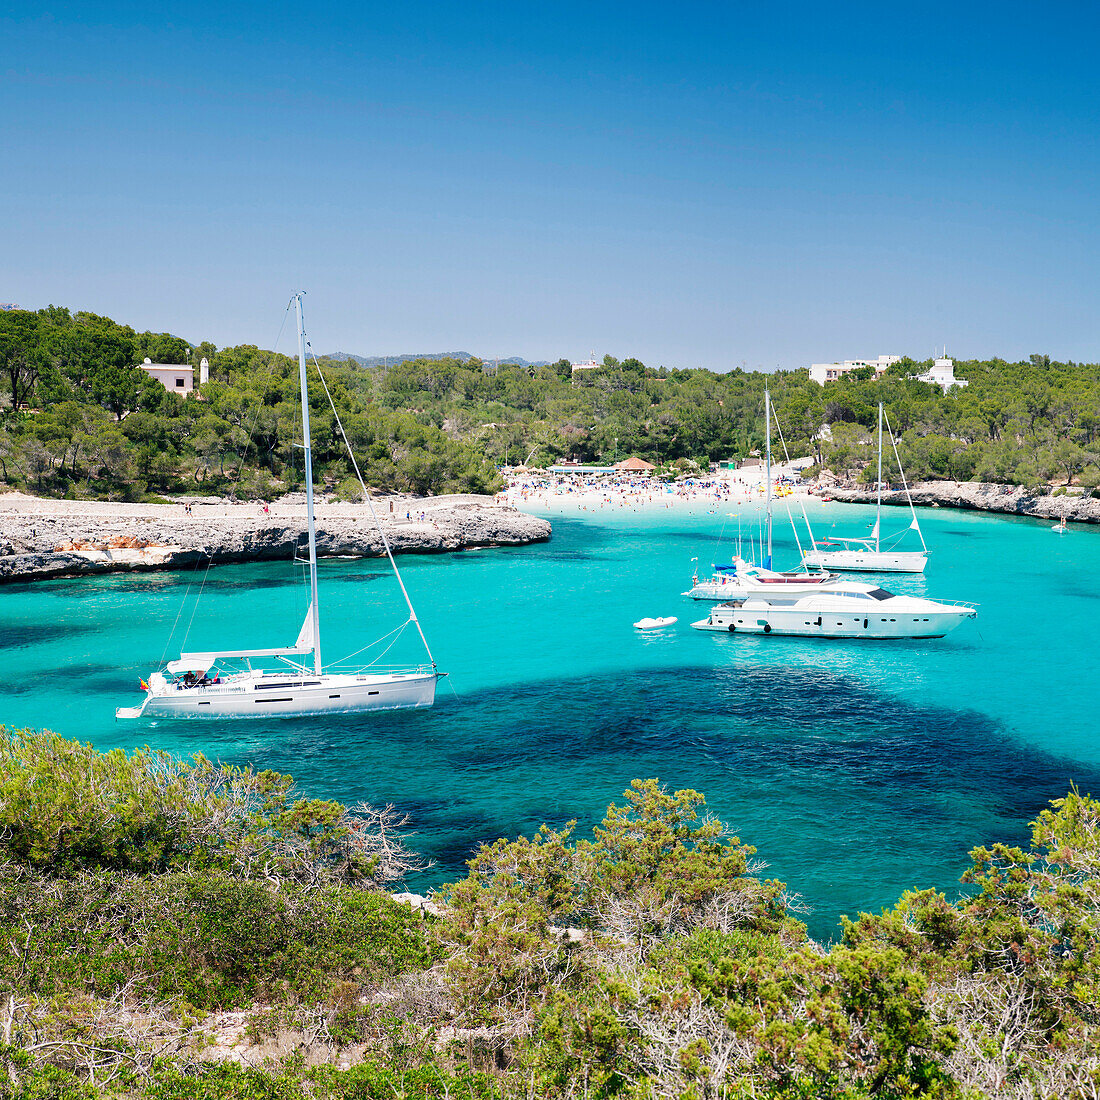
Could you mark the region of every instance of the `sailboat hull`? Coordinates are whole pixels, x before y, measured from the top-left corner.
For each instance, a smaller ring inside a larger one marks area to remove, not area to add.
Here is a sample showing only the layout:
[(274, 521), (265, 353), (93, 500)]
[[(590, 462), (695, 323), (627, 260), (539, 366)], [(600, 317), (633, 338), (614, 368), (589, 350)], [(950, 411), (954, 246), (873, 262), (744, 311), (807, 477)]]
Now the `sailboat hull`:
[(246, 676), (204, 686), (179, 687), (169, 684), (164, 690), (150, 694), (140, 712), (141, 717), (161, 720), (174, 719), (296, 717), (432, 707), (439, 673), (423, 673), (358, 675), (350, 674), (324, 674), (320, 676)]
[(805, 553), (802, 560), (804, 566), (843, 572), (920, 573), (925, 571), (927, 563), (927, 554), (921, 551), (899, 552), (864, 550), (813, 550)]

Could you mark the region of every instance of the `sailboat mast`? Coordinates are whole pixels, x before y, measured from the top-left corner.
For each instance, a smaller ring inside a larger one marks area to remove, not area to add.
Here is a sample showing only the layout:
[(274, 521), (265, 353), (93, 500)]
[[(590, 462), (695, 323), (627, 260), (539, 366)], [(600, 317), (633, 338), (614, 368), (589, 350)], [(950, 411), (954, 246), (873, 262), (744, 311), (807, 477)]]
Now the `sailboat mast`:
[(319, 621), (317, 565), (310, 427), (307, 377), (305, 353), (305, 336), (301, 293), (295, 295), (295, 300), (298, 328), (299, 367), (302, 413), (304, 468), (306, 489), (309, 557), (311, 600), (310, 612), (313, 642), (314, 672), (319, 676), (322, 670)]
[(882, 478), (882, 454), (883, 432), (883, 405), (880, 401), (878, 409), (878, 463), (877, 486), (877, 505), (875, 530), (876, 552), (880, 551), (881, 531)]
[(771, 569), (772, 551), (772, 487), (771, 464), (771, 437), (770, 430), (771, 412), (769, 391), (766, 386), (765, 391), (766, 443), (766, 522), (767, 542), (766, 553), (763, 564), (765, 569)]

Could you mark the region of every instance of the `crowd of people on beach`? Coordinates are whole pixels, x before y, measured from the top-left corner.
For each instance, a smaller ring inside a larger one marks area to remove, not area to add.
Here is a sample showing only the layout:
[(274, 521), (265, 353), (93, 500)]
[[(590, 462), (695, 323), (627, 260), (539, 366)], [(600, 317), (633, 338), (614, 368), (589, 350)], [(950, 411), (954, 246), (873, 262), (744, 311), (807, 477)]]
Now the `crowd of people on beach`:
[[(553, 474), (542, 471), (505, 472), (506, 488), (499, 499), (516, 507), (535, 507), (553, 511), (596, 512), (610, 510), (672, 509), (684, 506), (706, 507), (715, 510), (725, 504), (764, 499), (766, 491), (763, 468), (750, 471), (730, 471), (684, 478), (668, 482), (645, 475), (623, 475)], [(781, 496), (795, 491), (800, 482), (786, 471), (774, 478), (773, 492)]]

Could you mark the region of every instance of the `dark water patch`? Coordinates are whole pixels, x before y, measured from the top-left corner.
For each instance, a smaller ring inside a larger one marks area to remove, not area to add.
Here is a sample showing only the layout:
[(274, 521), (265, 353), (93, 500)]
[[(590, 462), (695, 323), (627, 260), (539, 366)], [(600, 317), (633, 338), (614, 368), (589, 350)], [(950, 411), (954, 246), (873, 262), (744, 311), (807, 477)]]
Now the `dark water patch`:
[(614, 560), (611, 556), (598, 554), (582, 550), (560, 549), (546, 550), (541, 557), (547, 562), (563, 563), (570, 562), (585, 562), (608, 561)]
[(77, 665), (71, 665), (59, 670), (57, 674), (89, 691), (114, 694), (137, 691), (139, 676), (136, 680), (133, 675), (115, 666), (88, 663)]
[(250, 591), (270, 590), (300, 585), (301, 575), (273, 576), (254, 576), (242, 577), (216, 574), (212, 571), (201, 583), (204, 593), (217, 592)]
[(61, 665), (0, 683), (3, 691), (21, 693), (39, 692), (46, 695), (57, 687), (60, 680), (68, 690), (76, 688), (83, 692), (96, 693), (101, 692), (114, 695), (134, 694), (138, 687), (138, 678), (114, 666), (102, 664), (86, 663), (82, 664)]
[(130, 594), (147, 595), (165, 592), (179, 585), (188, 583), (190, 574), (173, 571), (151, 571), (143, 572), (91, 575), (43, 580), (28, 583), (4, 584), (5, 596), (12, 597), (18, 594), (28, 596), (48, 596), (68, 600), (90, 598), (107, 594), (125, 595)]
[(61, 621), (13, 624), (0, 624), (0, 649), (21, 649), (49, 643), (60, 639), (74, 637), (98, 629), (99, 624), (69, 623)]
[(1070, 597), (1075, 600), (1100, 600), (1100, 589), (1090, 588), (1069, 584), (1062, 584), (1059, 589), (1060, 593)]
[[(181, 754), (200, 748), (213, 758), (289, 772), (306, 795), (397, 806), (411, 815), (411, 847), (436, 863), (415, 881), (414, 889), (427, 889), (462, 877), (478, 845), (578, 820), (577, 835), (586, 836), (632, 779), (656, 776), (673, 788), (692, 787), (706, 794), (709, 808), (771, 863), (768, 874), (787, 881), (817, 908), (810, 920), (812, 935), (826, 939), (836, 935), (838, 915), (892, 904), (906, 887), (936, 887), (953, 896), (970, 847), (995, 841), (1026, 844), (1029, 820), (1073, 783), (1100, 793), (1100, 770), (1036, 750), (1014, 740), (1001, 724), (976, 711), (898, 699), (850, 676), (819, 669), (694, 667), (562, 679), (488, 689), (456, 699), (444, 692), (433, 710), (249, 722), (163, 724)], [(89, 684), (112, 670), (89, 663), (73, 673)], [(142, 732), (133, 743), (165, 741)]]
[[(712, 546), (718, 544), (725, 548), (731, 545), (735, 548), (737, 541), (736, 527), (731, 535), (728, 529), (720, 537), (717, 531), (700, 531), (696, 530), (676, 531), (676, 540), (691, 543), (699, 543)], [(742, 537), (742, 543), (748, 543), (749, 539), (747, 530)]]
[[(412, 752), (461, 793), (454, 802), (436, 798), (416, 806), (417, 847), (436, 860), (436, 881), (459, 876), (478, 843), (578, 817), (585, 833), (632, 778), (657, 775), (675, 785), (693, 785), (771, 858), (807, 892), (822, 875), (830, 882), (832, 851), (846, 834), (890, 851), (937, 849), (949, 869), (930, 884), (951, 888), (970, 845), (1001, 839), (1019, 844), (1036, 813), (1076, 781), (1083, 789), (1100, 790), (1100, 772), (1020, 745), (998, 724), (977, 712), (914, 704), (871, 690), (855, 679), (824, 672), (691, 668), (569, 680), (481, 692), (441, 711), (380, 716), (370, 719), (374, 736), (387, 744), (396, 761)], [(324, 759), (339, 760), (350, 752), (362, 718), (342, 724), (331, 719), (312, 731)], [(811, 845), (820, 844), (812, 869), (782, 851), (790, 814), (808, 815), (797, 825)], [(290, 752), (286, 763), (308, 787), (312, 769), (301, 755)], [(399, 774), (371, 779), (401, 805)], [(831, 806), (823, 834), (807, 797)], [(816, 919), (818, 933), (828, 935), (837, 912), (822, 911)], [(957, 851), (944, 854), (942, 837), (965, 835)], [(329, 772), (325, 783), (341, 798), (341, 781)], [(278, 768), (282, 751), (264, 759)], [(500, 791), (499, 800), (478, 792)]]

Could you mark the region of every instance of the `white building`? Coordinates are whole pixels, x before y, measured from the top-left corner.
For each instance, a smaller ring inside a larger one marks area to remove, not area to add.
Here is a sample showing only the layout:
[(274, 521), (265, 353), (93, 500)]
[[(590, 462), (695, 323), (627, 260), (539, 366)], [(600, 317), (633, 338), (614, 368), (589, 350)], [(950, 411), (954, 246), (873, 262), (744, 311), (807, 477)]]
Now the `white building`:
[(938, 385), (945, 391), (953, 387), (966, 387), (969, 381), (955, 378), (954, 373), (954, 364), (951, 358), (943, 357), (935, 360), (932, 368), (927, 372), (916, 376), (919, 380)]
[(589, 370), (602, 368), (604, 364), (598, 361), (593, 357), (591, 360), (583, 362), (570, 364), (573, 375), (579, 371)]
[(858, 369), (869, 367), (874, 370), (876, 378), (881, 376), (890, 366), (900, 362), (901, 356), (880, 356), (874, 360), (847, 360), (843, 362), (813, 364), (809, 369), (809, 378), (823, 385), (827, 381), (833, 381), (845, 374)]
[[(140, 367), (148, 374), (163, 385), (166, 390), (185, 396), (194, 391), (193, 369), (190, 365), (180, 364), (165, 364), (153, 363), (147, 356)], [(207, 382), (209, 378), (209, 361), (204, 357), (200, 364), (200, 384)]]

